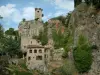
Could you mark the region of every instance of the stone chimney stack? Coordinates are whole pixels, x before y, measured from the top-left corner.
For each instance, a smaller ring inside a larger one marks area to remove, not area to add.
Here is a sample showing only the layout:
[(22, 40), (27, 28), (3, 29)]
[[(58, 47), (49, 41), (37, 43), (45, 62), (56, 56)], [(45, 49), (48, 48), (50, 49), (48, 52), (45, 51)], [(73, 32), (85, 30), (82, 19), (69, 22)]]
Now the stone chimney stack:
[(39, 8), (35, 8), (35, 20), (38, 21), (42, 21), (43, 14), (42, 13), (43, 9)]

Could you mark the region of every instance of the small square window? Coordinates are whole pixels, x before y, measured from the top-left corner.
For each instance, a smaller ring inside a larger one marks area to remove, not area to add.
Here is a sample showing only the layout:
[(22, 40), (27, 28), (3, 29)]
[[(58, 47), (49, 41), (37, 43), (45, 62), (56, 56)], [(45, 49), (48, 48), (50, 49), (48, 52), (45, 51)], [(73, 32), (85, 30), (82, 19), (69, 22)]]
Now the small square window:
[(29, 50), (29, 53), (32, 53), (32, 50)]
[(37, 50), (35, 48), (34, 53), (37, 53)]
[(39, 53), (42, 53), (42, 50), (40, 48)]
[(48, 58), (48, 55), (46, 54), (45, 53), (44, 58)]
[(32, 40), (31, 43), (32, 45)]
[(23, 47), (26, 48), (26, 46)]
[(48, 52), (47, 48), (46, 50), (45, 48), (44, 52)]
[(42, 60), (42, 56), (36, 56), (36, 60)]
[(46, 58), (46, 54), (45, 53), (44, 58)]
[(28, 57), (28, 60), (31, 60), (31, 57)]

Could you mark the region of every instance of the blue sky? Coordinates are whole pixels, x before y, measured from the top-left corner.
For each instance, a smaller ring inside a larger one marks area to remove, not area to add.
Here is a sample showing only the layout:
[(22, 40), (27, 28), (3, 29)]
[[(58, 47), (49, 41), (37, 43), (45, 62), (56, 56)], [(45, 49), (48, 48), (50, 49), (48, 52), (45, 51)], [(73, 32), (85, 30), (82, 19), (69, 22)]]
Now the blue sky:
[(43, 9), (43, 13), (44, 15), (43, 20), (46, 21), (51, 18), (54, 17), (61, 15), (66, 15), (66, 14), (74, 9), (74, 1), (72, 0), (0, 0), (0, 14), (3, 18), (4, 19), (0, 20), (1, 25), (2, 24), (5, 29), (6, 30), (12, 27), (13, 28), (18, 29), (19, 22), (24, 18), (27, 20), (31, 20), (34, 19), (34, 14), (35, 16), (34, 9), (34, 8), (39, 7)]

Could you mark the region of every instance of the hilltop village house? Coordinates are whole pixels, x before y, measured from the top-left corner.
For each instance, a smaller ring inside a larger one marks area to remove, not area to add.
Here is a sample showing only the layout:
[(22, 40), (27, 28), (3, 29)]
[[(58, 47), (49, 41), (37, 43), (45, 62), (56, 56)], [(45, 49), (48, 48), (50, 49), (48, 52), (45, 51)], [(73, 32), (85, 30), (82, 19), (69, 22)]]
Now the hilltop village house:
[(39, 32), (43, 30), (43, 24), (42, 19), (43, 15), (42, 13), (43, 9), (39, 8), (35, 8), (35, 20), (25, 21), (25, 19), (22, 20), (24, 21), (21, 21), (18, 28), (19, 28), (19, 34), (21, 37), (21, 49), (23, 53), (23, 59), (26, 59), (26, 64), (29, 70), (30, 69), (38, 69), (43, 70), (45, 69), (45, 65), (48, 64), (49, 64), (50, 60), (52, 60), (53, 56), (52, 55), (53, 47), (51, 39), (49, 39), (48, 44), (46, 46), (42, 46), (41, 44), (42, 43), (38, 41), (33, 37), (35, 36), (39, 36)]

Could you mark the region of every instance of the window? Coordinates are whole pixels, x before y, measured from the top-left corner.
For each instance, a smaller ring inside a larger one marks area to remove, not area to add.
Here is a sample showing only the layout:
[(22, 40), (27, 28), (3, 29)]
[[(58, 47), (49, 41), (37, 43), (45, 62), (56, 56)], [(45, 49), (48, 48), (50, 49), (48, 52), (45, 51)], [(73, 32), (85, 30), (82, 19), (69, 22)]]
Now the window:
[(38, 13), (40, 12), (38, 11), (37, 11)]
[(44, 58), (48, 58), (48, 54), (47, 56), (45, 53)]
[(37, 50), (35, 48), (34, 53), (37, 53)]
[(42, 14), (42, 16), (43, 18), (44, 14)]
[(26, 46), (23, 47), (26, 48)]
[(32, 45), (32, 40), (31, 43)]
[(48, 58), (48, 54), (46, 57)]
[(31, 57), (28, 57), (28, 60), (31, 60)]
[(39, 53), (42, 53), (42, 50), (40, 48)]
[(29, 50), (29, 53), (32, 53), (32, 50)]
[(45, 48), (44, 52), (48, 52), (47, 48), (46, 50)]
[(46, 58), (46, 54), (45, 53), (44, 58)]
[(36, 56), (36, 60), (42, 60), (42, 56)]
[(46, 52), (46, 49), (43, 51)]

